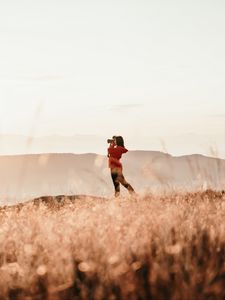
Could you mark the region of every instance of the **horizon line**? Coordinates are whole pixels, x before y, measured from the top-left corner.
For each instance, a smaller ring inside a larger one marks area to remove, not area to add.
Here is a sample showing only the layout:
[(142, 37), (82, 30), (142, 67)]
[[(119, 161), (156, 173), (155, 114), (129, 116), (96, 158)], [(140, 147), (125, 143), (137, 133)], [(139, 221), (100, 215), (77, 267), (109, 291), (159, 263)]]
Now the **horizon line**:
[[(102, 154), (94, 152), (84, 152), (80, 153), (70, 152), (39, 152), (35, 153), (28, 153), (8, 154), (0, 154), (0, 157), (4, 157), (23, 156), (32, 156), (51, 155), (88, 155), (105, 156), (107, 159), (107, 155)], [(129, 150), (128, 153), (131, 152), (143, 152), (158, 153), (169, 156), (174, 158), (178, 158), (190, 156), (198, 156), (205, 157), (210, 159), (214, 159), (225, 160), (225, 158), (224, 158), (197, 153), (188, 154), (178, 155), (173, 155), (167, 152), (165, 152), (158, 150), (145, 150), (137, 149), (135, 150)]]

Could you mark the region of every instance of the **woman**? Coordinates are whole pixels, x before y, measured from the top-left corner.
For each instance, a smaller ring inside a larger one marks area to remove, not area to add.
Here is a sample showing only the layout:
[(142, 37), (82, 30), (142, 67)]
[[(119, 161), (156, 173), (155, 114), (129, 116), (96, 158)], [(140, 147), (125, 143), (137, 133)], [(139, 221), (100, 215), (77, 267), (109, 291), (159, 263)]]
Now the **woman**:
[(111, 170), (111, 175), (115, 189), (115, 197), (118, 197), (120, 193), (120, 183), (128, 190), (130, 194), (134, 194), (134, 190), (132, 187), (125, 179), (122, 172), (122, 165), (120, 161), (120, 159), (124, 153), (128, 152), (129, 151), (125, 148), (124, 143), (123, 137), (119, 136), (115, 136), (114, 135), (113, 140), (108, 140), (108, 143), (110, 143), (108, 150), (109, 163), (109, 167)]

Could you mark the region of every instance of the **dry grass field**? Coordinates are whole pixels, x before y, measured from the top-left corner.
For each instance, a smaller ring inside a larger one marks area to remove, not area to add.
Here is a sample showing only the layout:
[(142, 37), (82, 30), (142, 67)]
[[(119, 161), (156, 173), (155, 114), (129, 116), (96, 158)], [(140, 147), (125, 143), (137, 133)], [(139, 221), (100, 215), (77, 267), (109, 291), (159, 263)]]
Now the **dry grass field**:
[(173, 194), (165, 196), (157, 196), (151, 195), (132, 198), (108, 199), (81, 196), (73, 197), (47, 197), (34, 200), (23, 204), (10, 207), (1, 207), (0, 212), (0, 299), (38, 299), (61, 300), (67, 299), (104, 300), (126, 299), (131, 300), (173, 300), (214, 300), (225, 299), (225, 192), (214, 192), (209, 190), (205, 192), (188, 194)]

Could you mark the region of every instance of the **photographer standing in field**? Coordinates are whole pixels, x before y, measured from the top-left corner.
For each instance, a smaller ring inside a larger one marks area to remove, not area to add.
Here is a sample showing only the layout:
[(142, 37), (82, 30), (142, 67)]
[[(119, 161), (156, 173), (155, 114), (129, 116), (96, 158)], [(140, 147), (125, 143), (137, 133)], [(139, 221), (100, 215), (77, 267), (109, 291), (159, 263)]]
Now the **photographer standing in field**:
[(124, 145), (124, 141), (122, 136), (113, 136), (113, 139), (108, 139), (107, 141), (110, 145), (108, 149), (109, 167), (111, 170), (111, 175), (115, 189), (115, 197), (118, 197), (120, 194), (120, 184), (122, 184), (129, 192), (131, 194), (135, 193), (133, 188), (125, 179), (123, 175), (122, 169), (122, 165), (120, 161), (120, 159), (124, 153), (128, 152)]

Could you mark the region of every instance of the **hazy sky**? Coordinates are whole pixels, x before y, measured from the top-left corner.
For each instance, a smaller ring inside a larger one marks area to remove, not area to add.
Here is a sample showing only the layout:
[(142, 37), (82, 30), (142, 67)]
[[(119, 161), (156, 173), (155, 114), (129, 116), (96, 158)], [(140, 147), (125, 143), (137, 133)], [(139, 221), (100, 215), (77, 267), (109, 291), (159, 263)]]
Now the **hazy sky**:
[(193, 1), (171, 0), (108, 1), (48, 0), (0, 0), (0, 134), (49, 135), (53, 134), (68, 135), (83, 134), (105, 136), (109, 137), (114, 134), (121, 134), (131, 141), (138, 137), (139, 141), (155, 137), (159, 139), (172, 136), (185, 136), (191, 133), (202, 135), (209, 138), (216, 136), (221, 139), (221, 145), (225, 143), (225, 0), (197, 0)]

